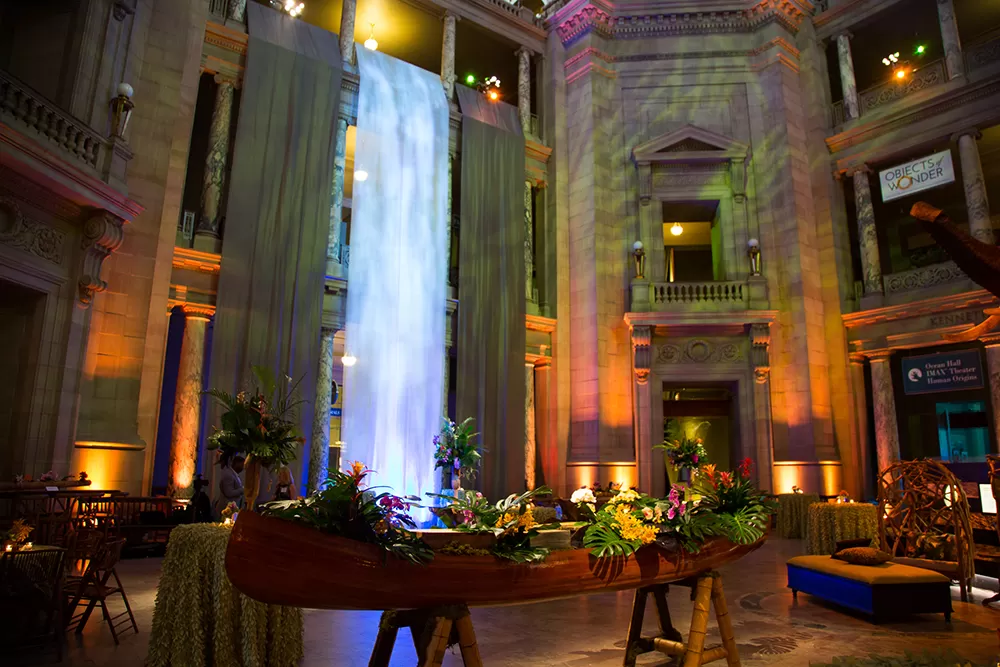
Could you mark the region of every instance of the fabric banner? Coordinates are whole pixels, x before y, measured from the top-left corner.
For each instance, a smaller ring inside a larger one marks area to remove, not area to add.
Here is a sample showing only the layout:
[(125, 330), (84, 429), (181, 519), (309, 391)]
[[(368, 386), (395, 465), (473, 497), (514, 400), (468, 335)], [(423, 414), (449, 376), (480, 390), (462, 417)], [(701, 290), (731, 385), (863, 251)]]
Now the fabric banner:
[(522, 136), (465, 115), (462, 128), (458, 322), (457, 349), (457, 418), (474, 417), (485, 449), (479, 484), (492, 501), (525, 489), (525, 315), (524, 210), (525, 150)]
[(470, 118), (520, 136), (524, 135), (521, 125), (517, 107), (504, 102), (494, 102), (487, 99), (484, 94), (479, 91), (457, 83), (456, 89), (459, 106), (464, 117)]
[[(298, 384), (298, 422), (303, 437), (310, 438), (315, 383), (319, 354), (336, 123), (339, 110), (342, 71), (337, 36), (253, 2), (247, 5), (249, 44), (231, 173), (208, 387), (237, 392), (251, 381), (251, 365), (270, 367), (279, 378), (287, 374)], [(310, 447), (305, 444), (293, 472), (299, 480)], [(213, 406), (208, 415), (208, 433), (218, 422), (218, 408)]]

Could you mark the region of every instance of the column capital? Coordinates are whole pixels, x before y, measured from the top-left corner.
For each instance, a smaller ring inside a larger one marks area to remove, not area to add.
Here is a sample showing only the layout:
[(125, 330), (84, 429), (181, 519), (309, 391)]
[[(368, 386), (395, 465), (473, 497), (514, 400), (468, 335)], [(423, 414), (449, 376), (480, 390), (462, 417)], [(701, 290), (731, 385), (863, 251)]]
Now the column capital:
[(863, 366), (866, 360), (866, 355), (859, 353), (853, 353), (849, 355), (849, 363), (852, 365)]
[(179, 305), (185, 317), (185, 320), (200, 320), (209, 321), (214, 315), (216, 310), (213, 305), (207, 304), (184, 303)]
[(958, 142), (958, 140), (965, 136), (970, 136), (973, 140), (977, 141), (982, 138), (982, 132), (976, 127), (971, 127), (959, 131), (952, 134), (950, 138), (950, 142)]
[(521, 45), (515, 52), (515, 55), (519, 57), (526, 56), (530, 58), (533, 54), (532, 50), (526, 46)]
[(631, 327), (631, 339), (633, 350), (633, 368), (636, 381), (639, 385), (643, 385), (647, 384), (651, 366), (652, 356), (651, 343), (652, 339), (653, 327), (643, 325)]
[(1000, 332), (993, 332), (991, 333), (985, 334), (979, 337), (979, 341), (983, 343), (986, 348), (996, 347), (1000, 346)]
[(219, 85), (229, 85), (239, 89), (241, 82), (239, 78), (230, 74), (226, 74), (217, 72), (214, 76), (214, 82)]
[(856, 174), (860, 173), (865, 174), (869, 174), (873, 172), (867, 163), (862, 164), (845, 170), (846, 175), (853, 178)]
[(442, 22), (446, 21), (450, 19), (457, 23), (462, 20), (462, 17), (456, 13), (450, 10), (446, 10), (441, 17)]
[(844, 30), (836, 34), (833, 38), (835, 41), (840, 39), (842, 37), (849, 41), (853, 39), (853, 33), (848, 30)]
[(889, 361), (893, 353), (893, 349), (884, 349), (868, 352), (866, 355), (869, 360), (872, 364)]
[(769, 383), (770, 370), (770, 366), (758, 366), (754, 368), (754, 372), (755, 384), (762, 385)]

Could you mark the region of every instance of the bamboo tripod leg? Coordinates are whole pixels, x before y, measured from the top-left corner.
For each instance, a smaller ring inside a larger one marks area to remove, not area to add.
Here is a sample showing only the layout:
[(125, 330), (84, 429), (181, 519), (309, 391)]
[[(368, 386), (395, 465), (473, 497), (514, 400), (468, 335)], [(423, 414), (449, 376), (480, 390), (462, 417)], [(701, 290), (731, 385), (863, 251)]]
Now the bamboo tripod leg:
[(714, 575), (710, 573), (698, 578), (694, 598), (694, 606), (686, 651), (682, 663), (683, 667), (701, 667), (712, 595)]
[(398, 632), (398, 628), (394, 622), (390, 612), (384, 612), (380, 621), (378, 634), (372, 652), (369, 663), (369, 667), (388, 667)]
[(459, 642), (459, 646), (465, 667), (482, 667), (482, 660), (478, 648), (477, 642), (472, 623), (471, 616), (467, 613), (455, 621), (455, 626), (457, 631)]
[(420, 667), (439, 667), (442, 663), (447, 647), (452, 626), (452, 620), (442, 617), (434, 618), (433, 629), (426, 648), (426, 655)]
[(723, 590), (721, 577), (716, 576), (713, 580), (712, 595), (712, 600), (723, 646), (726, 651), (726, 658), (728, 667), (740, 667), (741, 664), (732, 626), (732, 621), (728, 613), (728, 609)]
[(626, 652), (622, 667), (635, 667), (638, 653), (635, 644), (641, 638), (642, 632), (642, 627), (647, 598), (648, 589), (644, 588), (638, 588), (635, 592), (633, 608), (626, 643)]

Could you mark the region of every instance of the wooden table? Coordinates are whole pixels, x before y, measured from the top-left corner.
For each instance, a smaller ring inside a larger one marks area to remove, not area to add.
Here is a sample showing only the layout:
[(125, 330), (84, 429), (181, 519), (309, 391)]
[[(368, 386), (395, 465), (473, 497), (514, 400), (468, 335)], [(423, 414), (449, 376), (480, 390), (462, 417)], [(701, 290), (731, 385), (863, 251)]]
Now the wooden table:
[(220, 524), (191, 524), (175, 527), (170, 536), (157, 594), (146, 667), (293, 667), (303, 657), (303, 617), (300, 609), (259, 603), (243, 595), (232, 586), (226, 573), (225, 558), (231, 528)]
[(877, 532), (877, 510), (874, 505), (866, 503), (819, 503), (810, 504), (808, 511), (808, 523), (807, 550), (810, 555), (834, 554), (836, 542), (846, 540), (868, 538), (874, 538)]
[(806, 537), (808, 526), (808, 509), (811, 504), (820, 502), (820, 497), (816, 494), (794, 493), (778, 494), (778, 510), (776, 519), (778, 536), (784, 538), (801, 539)]

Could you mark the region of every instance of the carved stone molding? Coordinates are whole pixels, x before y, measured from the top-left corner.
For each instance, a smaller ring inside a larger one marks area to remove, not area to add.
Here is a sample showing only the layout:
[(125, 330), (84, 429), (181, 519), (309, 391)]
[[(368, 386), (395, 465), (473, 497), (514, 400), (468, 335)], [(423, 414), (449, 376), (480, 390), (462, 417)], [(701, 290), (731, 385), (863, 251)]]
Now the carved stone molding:
[(62, 263), (65, 235), (61, 232), (36, 221), (25, 218), (14, 200), (6, 197), (0, 197), (0, 243), (28, 253), (58, 265)]
[(750, 324), (749, 333), (751, 344), (751, 361), (755, 370), (755, 374), (758, 382), (762, 382), (759, 371), (763, 371), (765, 375), (764, 382), (769, 374), (770, 365), (769, 360), (770, 330), (768, 324)]
[(889, 294), (930, 287), (967, 279), (966, 275), (961, 271), (955, 263), (951, 261), (907, 271), (888, 275), (883, 277), (885, 293)]
[(679, 339), (660, 346), (656, 359), (656, 364), (711, 363), (718, 363), (731, 364), (745, 361), (745, 352), (742, 345), (731, 339), (714, 340), (710, 339), (698, 338), (694, 339)]
[(127, 15), (131, 15), (135, 13), (135, 6), (136, 0), (115, 0), (112, 7), (112, 15), (115, 20), (119, 21), (123, 21)]
[(215, 315), (216, 309), (214, 305), (208, 304), (190, 303), (186, 302), (179, 305), (184, 314), (186, 319), (200, 319), (209, 320)]
[(632, 343), (634, 354), (634, 370), (637, 383), (643, 385), (647, 383), (651, 365), (652, 356), (651, 343), (652, 339), (653, 327), (647, 326), (636, 326), (632, 328), (631, 335)]
[(770, 366), (758, 366), (754, 368), (754, 376), (756, 384), (766, 384), (769, 382), (770, 374)]
[(81, 245), (83, 250), (82, 268), (78, 284), (80, 301), (87, 306), (91, 303), (95, 294), (107, 288), (107, 283), (101, 279), (101, 272), (104, 260), (112, 253), (121, 246), (124, 237), (123, 226), (125, 221), (107, 211), (101, 210), (92, 215), (84, 225)]

